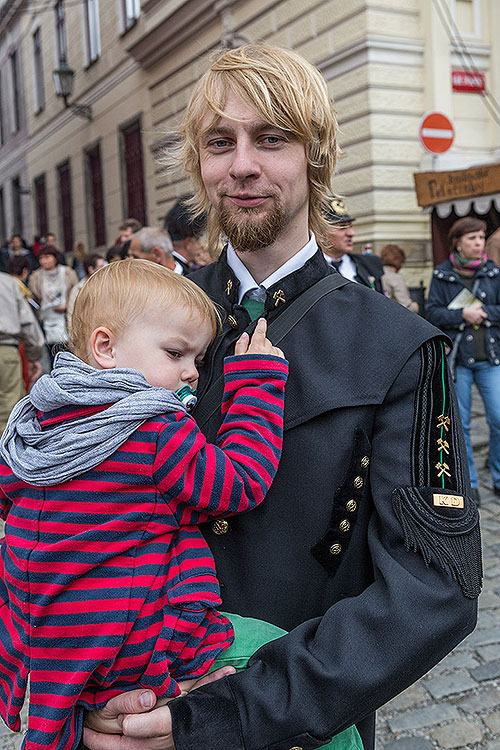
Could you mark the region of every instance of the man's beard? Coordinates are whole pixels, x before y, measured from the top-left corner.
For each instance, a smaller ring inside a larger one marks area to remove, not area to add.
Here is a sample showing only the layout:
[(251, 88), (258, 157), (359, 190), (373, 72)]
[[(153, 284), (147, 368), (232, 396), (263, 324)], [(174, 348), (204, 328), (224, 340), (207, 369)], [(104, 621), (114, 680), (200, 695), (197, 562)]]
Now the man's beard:
[(269, 246), (275, 242), (285, 225), (285, 216), (281, 203), (275, 199), (272, 209), (262, 214), (259, 208), (249, 208), (235, 207), (231, 210), (225, 207), (223, 199), (221, 199), (218, 209), (218, 220), (220, 231), (228, 238), (235, 250), (242, 252), (253, 252)]

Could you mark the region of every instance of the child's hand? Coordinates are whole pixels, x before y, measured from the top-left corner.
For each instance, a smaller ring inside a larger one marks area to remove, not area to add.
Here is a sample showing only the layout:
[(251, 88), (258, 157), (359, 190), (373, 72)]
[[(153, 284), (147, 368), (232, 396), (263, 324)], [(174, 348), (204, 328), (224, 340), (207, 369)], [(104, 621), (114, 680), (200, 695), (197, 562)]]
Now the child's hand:
[(250, 340), (248, 333), (243, 333), (236, 343), (235, 348), (235, 355), (252, 354), (261, 354), (272, 355), (285, 358), (283, 351), (277, 347), (273, 346), (271, 342), (266, 338), (267, 326), (267, 322), (264, 318), (260, 318)]

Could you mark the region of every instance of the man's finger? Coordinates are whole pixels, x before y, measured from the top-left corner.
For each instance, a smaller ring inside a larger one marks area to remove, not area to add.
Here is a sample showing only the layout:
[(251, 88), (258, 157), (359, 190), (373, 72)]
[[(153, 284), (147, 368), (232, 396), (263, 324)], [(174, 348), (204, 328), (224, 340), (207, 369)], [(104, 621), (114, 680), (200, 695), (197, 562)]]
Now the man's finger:
[(105, 719), (113, 719), (122, 714), (134, 713), (142, 713), (146, 711), (150, 711), (154, 706), (156, 702), (156, 695), (150, 690), (140, 689), (122, 693), (110, 699), (102, 709), (98, 713)]
[[(198, 679), (192, 689), (198, 688), (222, 678), (231, 674), (236, 673), (236, 669), (231, 666), (224, 666), (210, 673), (203, 676), (202, 678)], [(179, 687), (183, 688), (183, 683), (181, 682)]]
[(101, 734), (89, 728), (84, 728), (83, 738), (84, 746), (90, 750), (168, 750), (174, 746), (171, 743), (171, 739), (164, 737), (144, 738), (126, 737), (128, 736)]
[(158, 708), (147, 714), (131, 714), (123, 717), (122, 726), (123, 735), (130, 737), (143, 738), (166, 737), (171, 735), (172, 727), (171, 712), (167, 705)]

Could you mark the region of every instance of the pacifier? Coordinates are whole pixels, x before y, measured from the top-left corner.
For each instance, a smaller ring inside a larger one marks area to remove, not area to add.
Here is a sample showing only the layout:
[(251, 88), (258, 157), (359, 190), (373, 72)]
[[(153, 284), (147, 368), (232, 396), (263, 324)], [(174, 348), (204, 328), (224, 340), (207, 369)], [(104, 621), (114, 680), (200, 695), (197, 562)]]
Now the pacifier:
[(176, 391), (176, 394), (183, 404), (188, 412), (192, 411), (197, 403), (196, 390), (192, 390), (186, 385)]

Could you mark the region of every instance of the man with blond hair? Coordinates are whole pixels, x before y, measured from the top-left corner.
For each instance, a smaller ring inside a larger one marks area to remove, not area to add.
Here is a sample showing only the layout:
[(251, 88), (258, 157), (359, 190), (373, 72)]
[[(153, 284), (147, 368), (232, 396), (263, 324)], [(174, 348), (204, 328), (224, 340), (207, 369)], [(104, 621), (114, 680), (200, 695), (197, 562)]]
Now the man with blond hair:
[(468, 478), (461, 430), (445, 362), (444, 339), (437, 329), (363, 286), (344, 280), (328, 266), (319, 245), (328, 231), (322, 212), (333, 179), (337, 152), (335, 115), (322, 75), (296, 53), (264, 45), (249, 45), (221, 54), (194, 89), (176, 151), (194, 186), (193, 210), (206, 212), (212, 247), (224, 236), (227, 244), (217, 261), (192, 276), (227, 313), (223, 329), (210, 350), (201, 374), (196, 419), (209, 440), (218, 428), (216, 383), (225, 357), (243, 331), (251, 332), (259, 315), (268, 318), (270, 340), (282, 347), (291, 363), (286, 399), (283, 457), (266, 502), (256, 512), (205, 527), (205, 535), (215, 557), (225, 608), (272, 622), (292, 632), (258, 650), (245, 672), (226, 675), (146, 714), (156, 701), (151, 691), (134, 691), (111, 700), (104, 711), (90, 716), (84, 744), (93, 750), (314, 750), (344, 728), (356, 723), (367, 750), (374, 747), (374, 711), (425, 673), (474, 628), (481, 580), (480, 542), (477, 510), (468, 493)]

